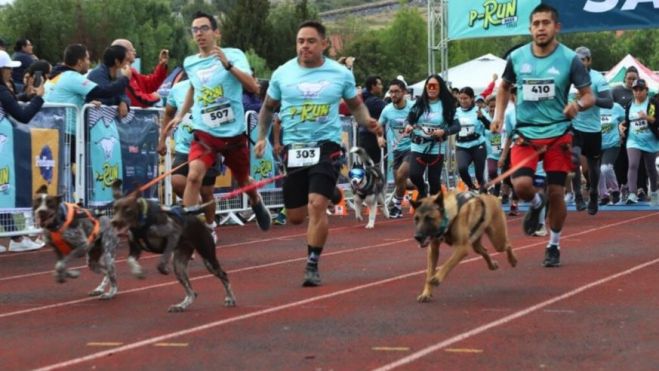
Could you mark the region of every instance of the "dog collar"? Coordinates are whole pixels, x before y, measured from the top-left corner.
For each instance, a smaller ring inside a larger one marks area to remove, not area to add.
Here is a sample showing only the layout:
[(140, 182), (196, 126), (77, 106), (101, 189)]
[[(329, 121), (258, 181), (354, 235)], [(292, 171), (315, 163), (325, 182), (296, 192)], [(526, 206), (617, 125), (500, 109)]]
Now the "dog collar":
[(444, 235), (448, 229), (449, 225), (449, 220), (445, 212), (444, 211), (443, 215), (438, 231), (439, 232), (435, 235), (435, 239)]

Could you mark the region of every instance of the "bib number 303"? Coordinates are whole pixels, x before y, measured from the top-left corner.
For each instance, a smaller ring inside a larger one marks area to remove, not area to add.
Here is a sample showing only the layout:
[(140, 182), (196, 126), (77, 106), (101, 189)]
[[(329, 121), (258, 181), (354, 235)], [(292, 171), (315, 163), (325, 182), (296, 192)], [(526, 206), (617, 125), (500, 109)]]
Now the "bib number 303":
[(318, 163), (320, 159), (320, 148), (316, 147), (307, 147), (305, 148), (293, 148), (289, 149), (288, 154), (288, 167), (302, 167), (314, 165)]

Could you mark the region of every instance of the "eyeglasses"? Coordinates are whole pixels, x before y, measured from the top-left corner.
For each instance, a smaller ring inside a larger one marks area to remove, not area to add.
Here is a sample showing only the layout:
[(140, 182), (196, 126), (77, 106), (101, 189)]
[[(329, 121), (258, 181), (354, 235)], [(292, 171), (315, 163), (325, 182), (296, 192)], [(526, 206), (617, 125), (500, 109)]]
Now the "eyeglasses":
[(403, 93), (402, 90), (389, 90), (389, 93), (393, 95), (394, 94), (399, 94)]
[(427, 90), (437, 90), (439, 89), (439, 85), (434, 83), (430, 83), (426, 85)]
[(191, 27), (190, 31), (191, 31), (192, 34), (195, 34), (200, 32), (203, 33), (207, 32), (211, 30), (211, 26), (207, 25), (202, 25), (204, 26), (196, 27)]

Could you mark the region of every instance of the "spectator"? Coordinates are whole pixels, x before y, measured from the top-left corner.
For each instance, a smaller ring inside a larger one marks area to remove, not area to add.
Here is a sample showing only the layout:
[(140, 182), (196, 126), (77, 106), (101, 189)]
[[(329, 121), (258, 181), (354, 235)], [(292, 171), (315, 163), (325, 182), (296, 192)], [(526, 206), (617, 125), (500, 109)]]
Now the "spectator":
[[(35, 96), (28, 105), (23, 107), (19, 105), (14, 92), (10, 88), (12, 81), (12, 69), (20, 66), (22, 62), (16, 61), (12, 61), (8, 54), (4, 51), (0, 51), (0, 69), (1, 73), (0, 86), (0, 105), (3, 112), (8, 115), (21, 122), (25, 123), (29, 122), (40, 109), (44, 102), (42, 98), (44, 91), (43, 83), (35, 88)], [(45, 244), (41, 241), (33, 241), (29, 238), (22, 236), (11, 237), (9, 245), (9, 251), (27, 251), (41, 248)], [(3, 224), (5, 231), (17, 231), (11, 214), (0, 214), (0, 220)], [(6, 247), (0, 245), (0, 252), (7, 251)], [(8, 122), (4, 119), (1, 124), (5, 126)]]
[[(245, 112), (250, 111), (259, 112), (261, 107), (262, 101), (260, 98), (260, 86), (259, 91), (255, 92), (244, 90), (243, 93), (242, 99)], [(258, 85), (258, 80), (255, 76), (255, 72), (252, 67), (251, 72), (252, 77)]]
[[(381, 113), (385, 106), (383, 99), (381, 97), (383, 93), (383, 84), (382, 79), (378, 76), (369, 76), (365, 82), (365, 88), (362, 93), (362, 98), (372, 118), (379, 120)], [(378, 141), (378, 137), (374, 134), (366, 127), (360, 126), (359, 129), (357, 142), (360, 147), (364, 148), (373, 161), (377, 164), (379, 164), (381, 160), (381, 153), (380, 144), (385, 145), (383, 138), (379, 144)]]
[[(102, 86), (107, 86), (118, 79), (121, 75), (121, 69), (128, 65), (127, 50), (124, 46), (114, 45), (109, 47), (104, 51), (103, 62), (95, 69), (88, 74), (88, 79)], [(107, 106), (117, 106), (118, 114), (121, 118), (125, 117), (128, 113), (130, 100), (123, 90), (119, 93), (110, 97), (100, 99), (101, 103)], [(87, 102), (91, 99), (87, 97)]]
[(30, 40), (25, 38), (17, 39), (14, 49), (13, 60), (21, 62), (21, 66), (12, 70), (12, 77), (15, 85), (21, 92), (23, 89), (23, 76), (32, 63), (36, 62), (37, 58), (33, 52), (33, 46)]
[[(144, 75), (140, 73), (135, 69), (131, 67), (132, 74), (130, 80), (126, 93), (130, 100), (130, 105), (144, 108), (154, 106), (160, 102), (162, 97), (156, 92), (162, 83), (167, 78), (169, 51), (166, 49), (161, 49), (159, 56), (159, 62), (151, 75)], [(127, 54), (128, 64), (132, 65), (136, 58), (136, 51), (131, 42), (125, 39), (117, 39), (111, 44), (123, 46), (128, 50)]]
[(625, 73), (624, 80), (623, 84), (617, 86), (612, 89), (611, 92), (614, 102), (620, 104), (624, 108), (634, 99), (632, 87), (633, 82), (639, 78), (638, 70), (634, 66), (630, 66)]
[(18, 100), (23, 102), (27, 102), (31, 100), (36, 94), (33, 82), (35, 74), (38, 70), (42, 77), (44, 84), (51, 72), (52, 68), (49, 62), (43, 60), (39, 60), (31, 65), (27, 70), (23, 78), (24, 86), (23, 91), (17, 95)]

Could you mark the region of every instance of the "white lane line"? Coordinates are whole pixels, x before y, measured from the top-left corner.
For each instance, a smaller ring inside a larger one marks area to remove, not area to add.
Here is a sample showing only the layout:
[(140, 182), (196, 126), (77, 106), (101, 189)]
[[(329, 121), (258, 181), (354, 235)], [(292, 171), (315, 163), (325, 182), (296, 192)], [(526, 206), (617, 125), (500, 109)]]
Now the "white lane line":
[[(306, 236), (306, 232), (274, 237), (240, 242), (224, 245), (220, 245), (216, 246), (216, 249), (221, 249), (238, 246), (248, 245), (276, 240), (286, 241), (297, 237)], [(25, 278), (44, 275), (52, 275), (52, 270), (42, 271), (18, 275), (4, 277), (0, 277), (0, 282), (5, 281)], [(346, 226), (331, 228), (330, 232), (356, 228), (364, 228), (361, 226)], [(139, 259), (143, 261), (160, 257), (160, 254), (146, 254)], [(400, 219), (396, 219), (394, 220), (385, 220), (378, 223), (380, 224), (388, 224), (400, 221)], [(28, 252), (31, 253), (35, 253), (47, 251), (49, 253), (53, 254), (48, 247), (43, 250)], [(69, 269), (84, 269), (88, 267), (85, 265), (80, 265)], [(115, 260), (115, 263), (121, 263), (128, 260), (125, 258)], [(12, 256), (13, 255), (2, 255), (0, 258)]]
[[(426, 272), (422, 270), (397, 276), (382, 280), (373, 282), (302, 300), (240, 315), (194, 327), (154, 337), (119, 347), (91, 354), (66, 361), (42, 367), (36, 370), (50, 370), (63, 368), (104, 357), (109, 355), (134, 349), (169, 340), (178, 337), (187, 335), (232, 323), (304, 305), (374, 287), (413, 277)], [(630, 219), (623, 221), (604, 225), (584, 231), (573, 234), (573, 236), (584, 234), (632, 222), (639, 219), (646, 218), (650, 216), (644, 216), (636, 218)], [(514, 249), (516, 251), (543, 244), (546, 242), (542, 241)], [(464, 260), (459, 264), (463, 264), (475, 261), (481, 261), (482, 257), (480, 256)], [(493, 253), (492, 256), (501, 255), (498, 253)], [(652, 264), (659, 262), (657, 258)], [(650, 264), (646, 262), (644, 266)]]
[(402, 366), (406, 365), (432, 353), (496, 327), (503, 325), (553, 304), (576, 295), (582, 292), (621, 277), (625, 276), (652, 265), (659, 263), (659, 258), (637, 265), (631, 268), (579, 287), (563, 294), (529, 307), (497, 320), (452, 337), (436, 344), (423, 349), (399, 360), (375, 369), (375, 371), (387, 371)]
[[(0, 319), (8, 317), (30, 313), (50, 309), (58, 308), (81, 303), (100, 300), (96, 297), (85, 297), (85, 298), (62, 302), (5, 313), (0, 313)], [(358, 248), (336, 251), (323, 254), (323, 257), (338, 255), (357, 252), (374, 248), (384, 247), (401, 243), (409, 242), (413, 240), (412, 238), (405, 239), (373, 245), (365, 246)], [(295, 262), (306, 261), (306, 257), (290, 259), (259, 265), (241, 268), (229, 271), (226, 273), (231, 274), (248, 271), (273, 267)], [(122, 295), (174, 285), (180, 285), (179, 281), (171, 281), (163, 283), (141, 287), (123, 291), (119, 291), (118, 295)], [(214, 277), (211, 273), (199, 276), (190, 278), (190, 282), (204, 279)]]

